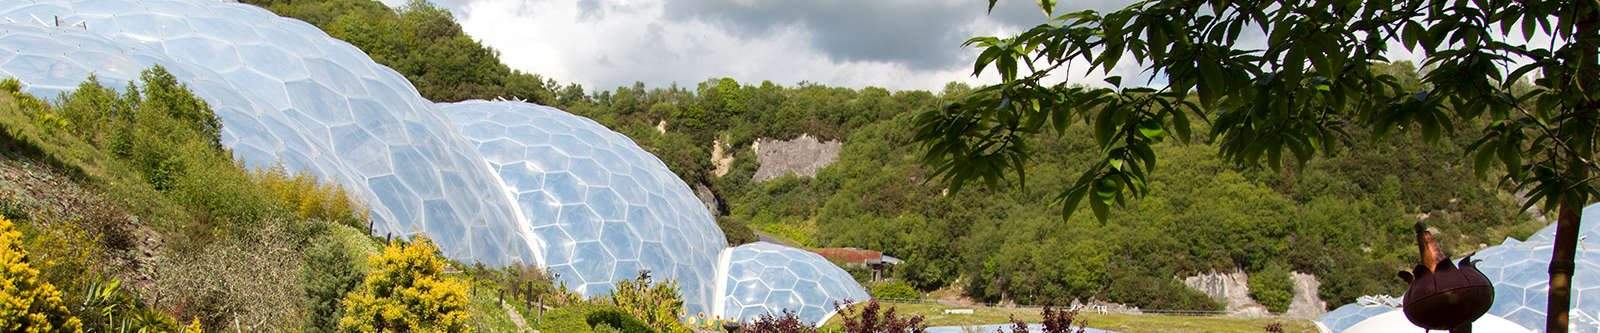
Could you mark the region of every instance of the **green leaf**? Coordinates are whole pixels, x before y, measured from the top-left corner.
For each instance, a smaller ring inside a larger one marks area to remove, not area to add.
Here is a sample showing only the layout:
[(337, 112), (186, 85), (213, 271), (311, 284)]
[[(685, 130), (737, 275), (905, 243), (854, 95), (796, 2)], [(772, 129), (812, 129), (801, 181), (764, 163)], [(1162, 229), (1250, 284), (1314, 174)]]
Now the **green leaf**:
[(988, 2), (988, 6), (987, 11), (992, 14), (993, 9), (997, 3), (999, 1), (997, 0), (989, 0)]
[[(1056, 5), (1056, 0), (1037, 0), (1038, 5), (1046, 16), (1050, 16), (1053, 15), (1053, 10)], [(995, 0), (991, 0), (991, 11), (992, 9), (992, 5)]]
[(1511, 174), (1515, 177), (1520, 177), (1522, 164), (1521, 158), (1520, 143), (1515, 140), (1501, 140), (1498, 148), (1498, 154), (1507, 169), (1507, 172)]
[(1486, 144), (1478, 148), (1474, 156), (1474, 170), (1477, 177), (1484, 178), (1489, 170), (1496, 155), (1496, 149), (1492, 149), (1491, 146)]
[(1164, 134), (1164, 130), (1161, 125), (1162, 123), (1154, 119), (1147, 119), (1142, 121), (1138, 124), (1138, 128), (1141, 134), (1146, 138), (1153, 140), (1160, 140)]
[(1120, 87), (1122, 78), (1119, 76), (1111, 76), (1106, 78), (1105, 77), (1104, 81), (1114, 86)]

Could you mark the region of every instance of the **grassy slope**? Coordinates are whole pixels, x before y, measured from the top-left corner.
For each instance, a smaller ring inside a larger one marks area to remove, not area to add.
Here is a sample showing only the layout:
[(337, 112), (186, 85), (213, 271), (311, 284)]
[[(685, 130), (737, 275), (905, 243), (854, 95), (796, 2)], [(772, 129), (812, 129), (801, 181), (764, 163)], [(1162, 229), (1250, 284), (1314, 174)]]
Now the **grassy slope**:
[[(1124, 333), (1161, 332), (1263, 332), (1265, 326), (1274, 322), (1282, 322), (1286, 332), (1316, 332), (1313, 324), (1307, 320), (1267, 318), (1243, 318), (1216, 316), (1192, 316), (1145, 314), (1141, 315), (1080, 313), (1090, 328), (1104, 329)], [(1038, 310), (1029, 308), (977, 307), (972, 315), (944, 315), (943, 310), (957, 308), (938, 304), (912, 303), (882, 303), (887, 307), (893, 306), (898, 314), (923, 315), (931, 326), (948, 326), (1006, 324), (1012, 317), (1037, 324), (1041, 319)], [(840, 318), (836, 316), (828, 322), (827, 327), (840, 327)]]

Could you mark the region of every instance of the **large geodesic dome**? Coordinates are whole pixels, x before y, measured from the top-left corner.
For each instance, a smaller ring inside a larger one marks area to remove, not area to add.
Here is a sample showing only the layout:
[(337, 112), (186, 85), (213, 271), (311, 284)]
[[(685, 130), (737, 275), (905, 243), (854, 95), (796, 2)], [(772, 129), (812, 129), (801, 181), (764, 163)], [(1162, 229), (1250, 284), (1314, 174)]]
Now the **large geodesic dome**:
[[(282, 18), (253, 6), (208, 1), (42, 0), (0, 3), (0, 25), (15, 55), (0, 68), (25, 83), (29, 92), (48, 92), (71, 88), (91, 72), (101, 73), (108, 82), (115, 76), (131, 76), (128, 59), (140, 65), (158, 64), (172, 68), (177, 77), (213, 106), (224, 124), (222, 142), (249, 166), (261, 167), (281, 164), (292, 172), (306, 172), (345, 186), (369, 205), (377, 233), (405, 236), (427, 233), (449, 256), (495, 264), (532, 261), (531, 241), (511, 210), (510, 200), (493, 185), (494, 177), (473, 150), (457, 136), (402, 75), (376, 63), (359, 50), (303, 22)], [(109, 86), (121, 88), (132, 77), (115, 77), (124, 80)]]
[(497, 172), (536, 237), (542, 241), (539, 248), (544, 255), (542, 263), (578, 292), (585, 294), (604, 294), (613, 288), (614, 281), (630, 278), (646, 269), (655, 277), (678, 280), (690, 312), (703, 312), (712, 296), (710, 282), (715, 274), (714, 257), (727, 246), (724, 235), (690, 189), (658, 159), (641, 148), (630, 139), (591, 120), (548, 107), (518, 102), (469, 101), (439, 105), (441, 110)]
[[(1494, 285), (1495, 300), (1488, 314), (1503, 318), (1531, 330), (1543, 329), (1545, 322), (1549, 275), (1547, 271), (1553, 247), (1554, 224), (1537, 232), (1525, 241), (1507, 239), (1502, 244), (1477, 251), (1472, 258), (1482, 261), (1476, 265)], [(1600, 236), (1600, 223), (1600, 205), (1592, 205), (1583, 209), (1575, 272), (1572, 283), (1572, 304), (1570, 319), (1573, 332), (1600, 332)], [(1341, 307), (1319, 318), (1320, 323), (1334, 332), (1340, 332), (1370, 317), (1394, 309), (1393, 306), (1366, 304), (1349, 304)]]
[(614, 283), (648, 270), (654, 278), (677, 280), (689, 314), (744, 320), (766, 313), (796, 312), (819, 325), (833, 314), (834, 302), (867, 299), (866, 293), (845, 272), (813, 253), (768, 243), (729, 248), (715, 221), (689, 188), (661, 162), (627, 138), (590, 120), (547, 107), (527, 103), (473, 101), (438, 105), (423, 99), (403, 76), (373, 61), (361, 51), (302, 22), (278, 17), (263, 9), (235, 3), (198, 0), (21, 0), (0, 3), (0, 77), (18, 78), (26, 91), (49, 99), (72, 90), (92, 74), (108, 87), (123, 88), (148, 67), (160, 65), (211, 105), (223, 124), (222, 143), (249, 167), (283, 166), (288, 170), (339, 183), (369, 206), (376, 233), (405, 237), (426, 234), (452, 259), (496, 265), (535, 264), (550, 269), (572, 288), (586, 296), (608, 295)]
[(816, 253), (764, 242), (757, 242), (728, 249), (721, 259), (724, 275), (717, 283), (720, 296), (716, 301), (715, 308), (719, 317), (748, 321), (767, 314), (778, 316), (786, 310), (792, 311), (803, 321), (820, 325), (835, 313), (834, 305), (867, 300), (870, 296), (848, 273)]

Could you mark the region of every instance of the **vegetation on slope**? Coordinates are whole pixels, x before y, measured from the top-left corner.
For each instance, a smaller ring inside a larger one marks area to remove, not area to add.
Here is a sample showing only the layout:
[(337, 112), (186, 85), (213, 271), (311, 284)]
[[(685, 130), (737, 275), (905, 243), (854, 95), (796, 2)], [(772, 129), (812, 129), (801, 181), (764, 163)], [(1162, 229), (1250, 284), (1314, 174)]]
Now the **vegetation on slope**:
[[(1065, 222), (1051, 200), (1096, 156), (1097, 146), (1088, 128), (1073, 127), (1059, 135), (1041, 135), (1034, 140), (1028, 185), (968, 189), (959, 196), (945, 196), (945, 189), (928, 181), (929, 171), (918, 162), (910, 116), (965, 96), (971, 88), (955, 83), (938, 92), (840, 88), (807, 83), (787, 88), (767, 82), (748, 84), (729, 79), (713, 79), (688, 87), (646, 87), (642, 84), (594, 92), (546, 81), (539, 92), (511, 94), (592, 118), (628, 136), (665, 161), (687, 183), (711, 188), (727, 209), (718, 222), (732, 235), (746, 234), (746, 226), (810, 246), (851, 246), (882, 250), (906, 260), (893, 276), (924, 291), (954, 287), (979, 300), (1042, 304), (1092, 298), (1162, 309), (1216, 309), (1219, 305), (1185, 286), (1174, 277), (1238, 269), (1253, 273), (1272, 267), (1316, 275), (1322, 281), (1321, 296), (1331, 304), (1344, 304), (1363, 294), (1398, 293), (1401, 287), (1391, 273), (1406, 267), (1408, 226), (1422, 215), (1453, 238), (1447, 242), (1457, 254), (1532, 232), (1539, 225), (1518, 214), (1513, 198), (1460, 163), (1469, 141), (1426, 142), (1414, 134), (1380, 139), (1358, 128), (1348, 128), (1353, 145), (1341, 155), (1278, 171), (1232, 164), (1216, 157), (1217, 146), (1210, 142), (1157, 144), (1163, 163), (1151, 176), (1152, 194), (1128, 203), (1130, 209), (1111, 211), (1106, 222), (1076, 216)], [(465, 75), (474, 71), (503, 72), (493, 53), (463, 34), (446, 12), (419, 1), (395, 11), (368, 0), (277, 1), (253, 1), (282, 15), (303, 19), (373, 54), (377, 61), (399, 70), (420, 87), (459, 87), (496, 74)], [(789, 139), (804, 134), (846, 141), (840, 160), (813, 178), (783, 177), (758, 184), (749, 180), (757, 166), (749, 145), (759, 138)], [(729, 145), (735, 158), (731, 173), (718, 177), (709, 161), (713, 141)], [(504, 96), (464, 89), (441, 93), (430, 88), (423, 95), (439, 101)], [(1402, 84), (1418, 84), (1416, 69), (1403, 64), (1381, 68), (1398, 75)], [(422, 45), (448, 39), (462, 50), (433, 52), (399, 45)], [(399, 32), (382, 35), (337, 22), (358, 22)], [(420, 67), (414, 64), (467, 64), (455, 60), (473, 58), (470, 66)]]
[[(6, 267), (15, 272), (36, 271), (35, 276), (9, 284), (28, 289), (2, 295), (40, 295), (63, 308), (32, 302), (30, 308), (68, 313), (88, 331), (283, 330), (326, 332), (335, 330), (337, 316), (346, 312), (341, 302), (375, 266), (366, 258), (379, 252), (379, 241), (365, 234), (366, 210), (337, 186), (323, 184), (307, 175), (291, 175), (281, 169), (246, 170), (232, 160), (232, 154), (218, 144), (220, 124), (208, 105), (159, 67), (148, 70), (121, 92), (89, 80), (72, 92), (49, 101), (20, 92), (20, 83), (10, 78), (0, 82), (0, 214), (16, 223), (16, 230), (3, 232)], [(527, 306), (500, 303), (491, 295), (503, 295), (501, 283), (476, 283), (470, 305), (463, 296), (451, 315), (457, 325), (483, 331), (518, 330), (509, 317), (527, 313)], [(508, 285), (549, 285), (548, 280), (521, 279), (492, 269), (460, 269), (472, 281), (503, 281)], [(45, 317), (60, 328), (66, 318), (53, 313)], [(43, 285), (53, 285), (59, 292), (47, 292)]]

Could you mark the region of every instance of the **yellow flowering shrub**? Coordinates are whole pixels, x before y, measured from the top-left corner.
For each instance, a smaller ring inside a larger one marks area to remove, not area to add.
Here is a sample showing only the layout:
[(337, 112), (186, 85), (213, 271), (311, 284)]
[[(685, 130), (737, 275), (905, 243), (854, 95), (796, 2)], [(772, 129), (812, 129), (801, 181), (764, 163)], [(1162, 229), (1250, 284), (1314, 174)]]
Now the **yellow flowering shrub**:
[(393, 242), (380, 253), (368, 259), (372, 271), (367, 275), (362, 284), (348, 294), (343, 301), (344, 312), (338, 323), (341, 332), (471, 332), (468, 322), (468, 285), (460, 279), (444, 276), (445, 260), (438, 255), (436, 247), (426, 237), (418, 236), (411, 244)]
[(52, 285), (39, 278), (39, 271), (28, 264), (26, 254), (21, 246), (21, 233), (15, 230), (12, 222), (0, 216), (0, 331), (9, 332), (82, 332), (81, 320), (70, 314), (62, 299), (61, 292)]

